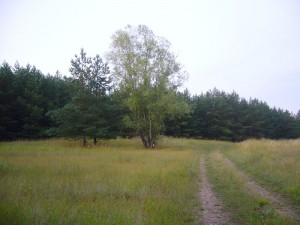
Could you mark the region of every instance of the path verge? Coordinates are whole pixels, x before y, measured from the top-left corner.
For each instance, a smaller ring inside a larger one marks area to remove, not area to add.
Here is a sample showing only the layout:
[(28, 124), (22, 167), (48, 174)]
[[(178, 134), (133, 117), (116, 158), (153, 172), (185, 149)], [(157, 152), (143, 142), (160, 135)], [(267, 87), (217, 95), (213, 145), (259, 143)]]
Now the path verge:
[(219, 153), (223, 162), (232, 170), (236, 172), (238, 175), (242, 177), (245, 182), (247, 189), (269, 200), (270, 202), (274, 207), (280, 215), (289, 217), (299, 222), (300, 222), (300, 213), (298, 209), (298, 211), (291, 206), (289, 204), (287, 200), (280, 196), (274, 193), (269, 191), (263, 187), (258, 184), (248, 176), (242, 171), (235, 166), (234, 163), (224, 156), (223, 154)]

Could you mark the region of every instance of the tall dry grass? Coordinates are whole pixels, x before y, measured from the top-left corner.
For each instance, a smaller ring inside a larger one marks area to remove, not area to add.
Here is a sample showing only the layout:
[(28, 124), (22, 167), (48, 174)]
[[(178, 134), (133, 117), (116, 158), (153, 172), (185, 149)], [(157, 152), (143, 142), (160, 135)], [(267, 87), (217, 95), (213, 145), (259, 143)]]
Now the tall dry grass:
[(198, 204), (196, 196), (198, 185), (198, 163), (197, 151), (187, 148), (183, 151), (162, 146), (157, 150), (144, 150), (138, 140), (124, 140), (104, 141), (96, 147), (82, 148), (79, 142), (59, 140), (52, 140), (48, 141), (25, 141), (0, 144), (0, 224), (191, 224), (195, 223), (194, 208)]
[(201, 204), (196, 196), (199, 189), (199, 156), (207, 155), (208, 163), (208, 174), (214, 188), (222, 198), (230, 212), (236, 216), (236, 221), (245, 222), (244, 224), (262, 224), (267, 221), (271, 224), (276, 221), (290, 222), (268, 210), (268, 203), (246, 191), (242, 181), (224, 165), (220, 161), (214, 152), (220, 151), (233, 161), (238, 167), (264, 186), (289, 197), (295, 204), (299, 204), (300, 177), (300, 140), (286, 141), (252, 140), (237, 144), (225, 142), (169, 138), (161, 137), (156, 150), (145, 150), (139, 139), (122, 139), (103, 141), (99, 142), (97, 146), (82, 147), (81, 142), (61, 140), (35, 141), (22, 141), (0, 144), (0, 224), (196, 224), (195, 208)]

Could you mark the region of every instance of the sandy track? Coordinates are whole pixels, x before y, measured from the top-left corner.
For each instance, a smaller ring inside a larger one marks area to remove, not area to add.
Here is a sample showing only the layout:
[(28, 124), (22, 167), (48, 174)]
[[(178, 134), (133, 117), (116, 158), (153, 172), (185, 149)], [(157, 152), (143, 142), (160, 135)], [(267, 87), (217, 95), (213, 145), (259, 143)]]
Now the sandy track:
[(240, 170), (234, 165), (232, 161), (231, 161), (223, 155), (224, 154), (219, 153), (220, 156), (223, 161), (228, 167), (234, 171), (236, 171), (244, 180), (248, 189), (256, 194), (257, 194), (269, 200), (274, 207), (278, 212), (280, 214), (291, 218), (299, 222), (300, 220), (300, 211), (299, 209), (297, 210), (290, 206), (284, 198), (278, 195), (267, 190), (263, 187), (258, 184), (244, 173), (244, 172)]
[(230, 219), (229, 214), (224, 211), (221, 200), (217, 197), (213, 191), (210, 183), (207, 176), (206, 171), (206, 164), (205, 159), (201, 156), (200, 163), (201, 184), (201, 188), (199, 192), (199, 196), (202, 206), (202, 210), (200, 214), (202, 221), (203, 222), (199, 224), (210, 225), (230, 224), (228, 219)]

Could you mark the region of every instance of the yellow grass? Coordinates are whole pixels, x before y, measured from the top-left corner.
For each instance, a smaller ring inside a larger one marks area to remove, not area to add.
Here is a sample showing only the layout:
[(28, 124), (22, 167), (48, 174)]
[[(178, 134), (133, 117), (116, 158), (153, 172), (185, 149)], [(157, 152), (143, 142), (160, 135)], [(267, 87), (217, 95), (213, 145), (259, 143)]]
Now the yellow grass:
[(120, 139), (99, 142), (98, 146), (81, 147), (81, 142), (61, 140), (35, 141), (23, 141), (7, 143), (0, 143), (0, 224), (180, 224), (197, 224), (195, 211), (201, 204), (196, 196), (199, 190), (199, 155), (206, 156), (208, 160), (208, 174), (214, 188), (219, 194), (230, 212), (236, 220), (245, 224), (262, 224), (267, 221), (272, 224), (275, 220), (287, 222), (284, 218), (280, 218), (271, 211), (263, 211), (269, 207), (265, 201), (247, 192), (242, 181), (221, 162), (215, 153), (219, 151), (231, 160), (242, 170), (263, 186), (289, 197), (295, 205), (299, 205), (300, 193), (300, 140), (286, 141), (252, 140), (236, 144), (225, 142), (168, 138), (161, 137), (156, 150), (145, 150), (139, 139)]
[(193, 224), (195, 220), (193, 210), (197, 203), (195, 196), (198, 185), (196, 181), (198, 177), (198, 161), (197, 152), (190, 150), (181, 151), (169, 149), (157, 150), (144, 150), (137, 141), (120, 140), (103, 142), (99, 147), (81, 148), (79, 142), (59, 141), (20, 142), (0, 144), (0, 165), (1, 183), (0, 194), (1, 198), (0, 209), (0, 224)]

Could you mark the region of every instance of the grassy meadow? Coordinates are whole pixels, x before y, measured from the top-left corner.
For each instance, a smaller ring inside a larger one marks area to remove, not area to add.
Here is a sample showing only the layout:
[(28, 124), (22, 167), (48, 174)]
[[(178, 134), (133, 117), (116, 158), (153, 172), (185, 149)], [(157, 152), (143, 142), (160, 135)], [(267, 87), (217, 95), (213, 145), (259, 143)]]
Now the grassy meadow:
[(300, 163), (300, 141), (248, 141), (240, 143), (233, 143), (213, 141), (166, 138), (161, 138), (157, 150), (145, 150), (138, 139), (122, 139), (103, 141), (96, 146), (82, 147), (81, 142), (61, 140), (23, 141), (0, 143), (0, 224), (152, 224), (198, 224), (196, 211), (201, 209), (201, 203), (198, 198), (198, 193), (201, 186), (201, 179), (199, 175), (199, 158), (204, 156), (207, 161), (208, 174), (214, 190), (221, 198), (234, 221), (240, 224), (295, 224), (292, 220), (279, 216), (266, 200), (247, 192), (242, 180), (222, 163), (220, 156), (222, 154), (234, 162), (236, 166), (263, 186), (288, 197), (294, 205), (299, 205)]
[(193, 210), (198, 203), (196, 196), (198, 185), (198, 161), (197, 152), (191, 149), (182, 150), (178, 149), (166, 148), (155, 150), (144, 150), (139, 140), (117, 140), (102, 142), (98, 147), (82, 148), (80, 142), (53, 140), (55, 141), (38, 141), (2, 143), (0, 147), (0, 177), (1, 181), (0, 194), (1, 198), (0, 209), (0, 224), (7, 224), (192, 224), (195, 220)]

